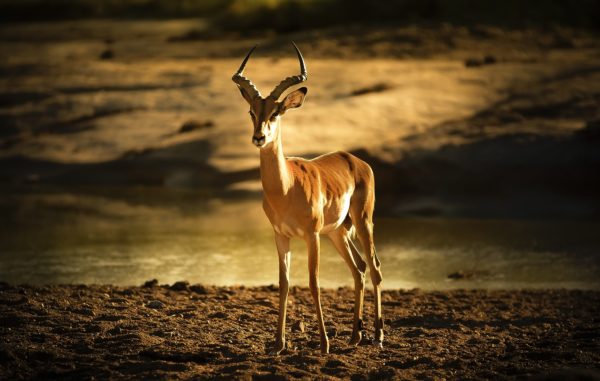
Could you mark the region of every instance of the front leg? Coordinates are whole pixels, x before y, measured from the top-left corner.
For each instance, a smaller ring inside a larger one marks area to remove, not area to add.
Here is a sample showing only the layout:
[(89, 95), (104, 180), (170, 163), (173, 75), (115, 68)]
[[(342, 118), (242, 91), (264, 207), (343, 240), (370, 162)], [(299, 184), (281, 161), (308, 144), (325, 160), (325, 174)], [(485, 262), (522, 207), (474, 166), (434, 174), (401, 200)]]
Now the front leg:
[(272, 353), (278, 355), (285, 349), (285, 333), (286, 317), (287, 301), (289, 289), (289, 273), (290, 269), (291, 253), (289, 249), (289, 245), (290, 239), (280, 234), (276, 233), (275, 238), (278, 253), (279, 263), (279, 314), (277, 330), (275, 340), (275, 347)]
[(329, 343), (325, 329), (323, 315), (320, 300), (319, 273), (320, 249), (320, 238), (318, 233), (311, 234), (307, 234), (306, 240), (308, 248), (309, 285), (316, 309), (319, 328), (321, 353), (325, 354), (329, 353)]

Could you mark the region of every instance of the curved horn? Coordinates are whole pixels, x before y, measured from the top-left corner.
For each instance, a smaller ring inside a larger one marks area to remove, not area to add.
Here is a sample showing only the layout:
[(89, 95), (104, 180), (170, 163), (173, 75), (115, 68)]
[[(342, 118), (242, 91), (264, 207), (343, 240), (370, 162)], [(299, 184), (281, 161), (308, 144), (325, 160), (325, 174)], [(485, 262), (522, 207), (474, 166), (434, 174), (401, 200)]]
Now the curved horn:
[(293, 41), (291, 41), (297, 53), (300, 65), (301, 74), (296, 76), (292, 76), (288, 77), (282, 81), (275, 88), (270, 94), (269, 97), (274, 98), (276, 101), (280, 97), (285, 90), (292, 86), (306, 81), (308, 76), (304, 60), (302, 55), (299, 49)]
[(248, 53), (242, 63), (237, 72), (232, 76), (232, 80), (241, 88), (245, 90), (251, 98), (262, 97), (259, 91), (253, 83), (247, 78), (243, 75), (243, 71), (247, 62), (251, 55), (258, 45), (255, 45)]

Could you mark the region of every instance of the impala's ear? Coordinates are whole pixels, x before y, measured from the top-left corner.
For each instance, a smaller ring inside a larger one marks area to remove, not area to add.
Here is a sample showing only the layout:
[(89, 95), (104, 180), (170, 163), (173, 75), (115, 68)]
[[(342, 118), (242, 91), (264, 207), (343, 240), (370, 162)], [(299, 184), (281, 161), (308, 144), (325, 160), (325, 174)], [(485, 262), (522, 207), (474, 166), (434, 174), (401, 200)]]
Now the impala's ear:
[(281, 104), (280, 109), (280, 114), (285, 113), (288, 109), (300, 107), (303, 103), (305, 97), (307, 93), (307, 87), (303, 87), (296, 90), (287, 95)]

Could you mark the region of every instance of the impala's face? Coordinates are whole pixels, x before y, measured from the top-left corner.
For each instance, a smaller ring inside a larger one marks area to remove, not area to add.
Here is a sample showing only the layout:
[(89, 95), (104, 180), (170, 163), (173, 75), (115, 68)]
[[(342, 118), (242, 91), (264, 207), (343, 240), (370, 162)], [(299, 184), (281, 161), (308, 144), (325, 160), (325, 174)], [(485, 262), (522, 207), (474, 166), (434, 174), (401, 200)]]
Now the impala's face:
[(253, 128), (252, 143), (259, 148), (264, 148), (268, 146), (276, 140), (278, 136), (280, 125), (280, 118), (288, 109), (300, 107), (307, 92), (307, 87), (303, 87), (290, 93), (279, 103), (271, 97), (263, 98), (259, 97), (251, 98), (244, 94), (244, 90), (241, 90), (244, 97), (250, 105), (249, 113), (253, 124)]
[(253, 124), (253, 130), (252, 141), (254, 145), (261, 149), (270, 145), (280, 137), (279, 130), (280, 126), (279, 122), (280, 118), (288, 109), (301, 107), (308, 88), (304, 87), (291, 92), (280, 102), (277, 101), (291, 87), (306, 81), (308, 75), (301, 52), (296, 45), (292, 42), (297, 54), (300, 65), (300, 75), (292, 76), (286, 78), (278, 84), (266, 98), (263, 98), (254, 84), (247, 78), (242, 75), (246, 64), (256, 46), (251, 49), (242, 62), (237, 72), (232, 76), (232, 80), (238, 87), (243, 97), (251, 107), (249, 111)]
[(279, 111), (280, 104), (268, 96), (266, 99), (258, 98), (252, 102), (249, 113), (253, 124), (253, 128), (252, 143), (259, 148), (262, 148), (272, 143), (278, 131), (280, 118)]

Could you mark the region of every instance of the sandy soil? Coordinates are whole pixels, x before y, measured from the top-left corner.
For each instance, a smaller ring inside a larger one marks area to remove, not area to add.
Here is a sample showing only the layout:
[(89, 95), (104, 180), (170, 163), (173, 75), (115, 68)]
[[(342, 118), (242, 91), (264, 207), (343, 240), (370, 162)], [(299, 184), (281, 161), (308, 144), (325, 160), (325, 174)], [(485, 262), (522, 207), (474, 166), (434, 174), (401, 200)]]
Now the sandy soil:
[(309, 94), (303, 108), (287, 115), (283, 122), (285, 154), (311, 156), (338, 149), (353, 151), (375, 167), (380, 204), (388, 214), (446, 215), (498, 217), (543, 217), (594, 218), (599, 215), (597, 169), (600, 164), (598, 130), (600, 91), (600, 40), (591, 33), (563, 28), (540, 30), (505, 30), (489, 27), (345, 27), (283, 35), (261, 35), (213, 38), (204, 33), (202, 20), (142, 21), (91, 20), (54, 23), (10, 24), (0, 26), (0, 150), (0, 181), (5, 184), (136, 185), (187, 188), (214, 188), (219, 192), (259, 193), (257, 152), (250, 142), (250, 123), (246, 105), (229, 79), (249, 47), (258, 42), (262, 44), (245, 71), (265, 94), (283, 78), (298, 71), (289, 40), (295, 40), (303, 50), (309, 71)]
[(142, 287), (87, 286), (83, 285), (35, 287), (0, 285), (0, 378), (5, 379), (187, 379), (241, 379), (278, 380), (308, 378), (339, 379), (484, 379), (540, 377), (546, 379), (600, 379), (600, 293), (592, 291), (538, 290), (534, 291), (471, 291), (425, 292), (418, 290), (386, 290), (383, 295), (387, 342), (383, 350), (376, 349), (368, 341), (371, 326), (372, 300), (367, 294), (365, 319), (368, 338), (356, 348), (347, 345), (351, 327), (352, 293), (351, 289), (324, 290), (322, 295), (331, 345), (331, 355), (319, 355), (317, 334), (310, 294), (307, 289), (294, 287), (291, 291), (288, 327), (288, 351), (275, 358), (266, 354), (274, 333), (277, 293), (274, 286), (253, 288), (236, 287), (224, 288), (178, 283), (168, 287), (148, 282)]

